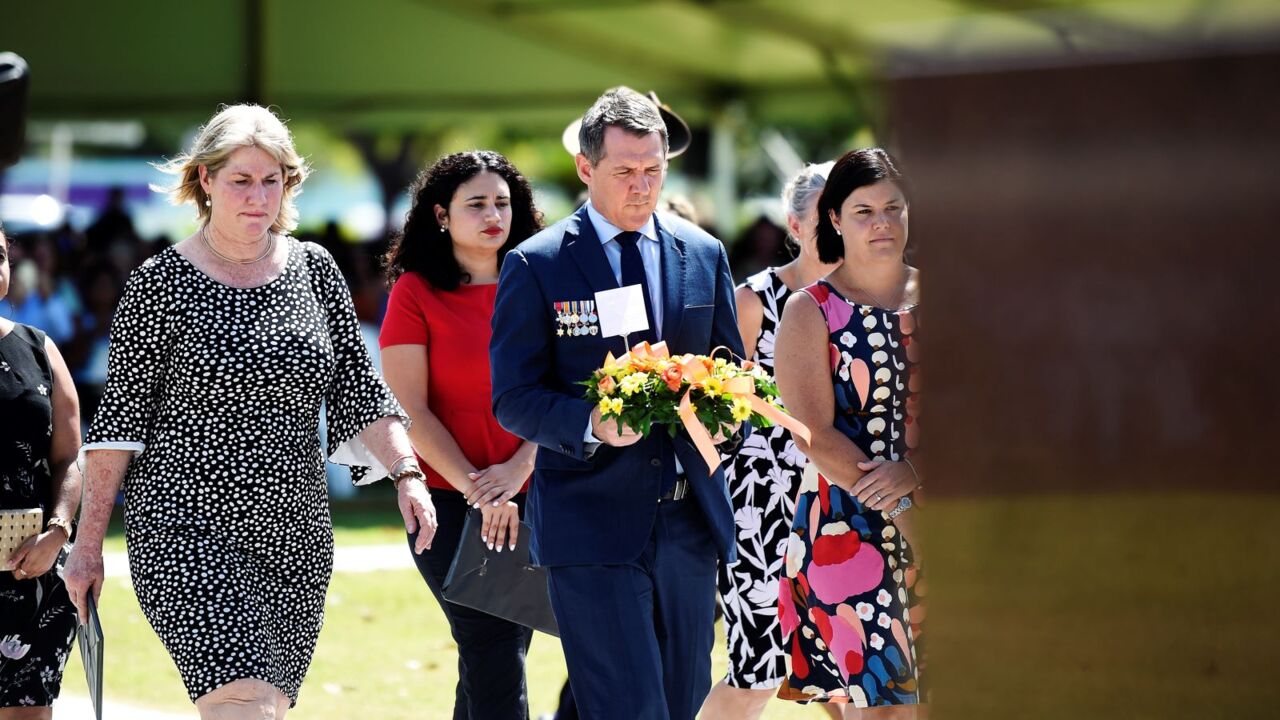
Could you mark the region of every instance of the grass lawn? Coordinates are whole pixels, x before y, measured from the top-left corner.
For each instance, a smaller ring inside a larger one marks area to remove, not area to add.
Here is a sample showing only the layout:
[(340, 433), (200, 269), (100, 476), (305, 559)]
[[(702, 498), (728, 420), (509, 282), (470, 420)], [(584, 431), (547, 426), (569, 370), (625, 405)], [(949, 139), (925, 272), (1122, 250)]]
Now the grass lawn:
[[(1280, 496), (1166, 496), (997, 498), (931, 501), (925, 544), (930, 591), (926, 632), (935, 718), (1266, 717), (1280, 698), (1270, 675), (1280, 664), (1280, 620), (1273, 605), (1280, 594), (1280, 536), (1270, 528), (1280, 509)], [(413, 569), (365, 574), (336, 574), (330, 587), (326, 624), (294, 718), (450, 718), (457, 657), (441, 613)], [(114, 578), (105, 585), (101, 611), (106, 633), (106, 694), (113, 700), (162, 709), (191, 710), (175, 669), (143, 618), (126, 581)], [(557, 640), (540, 634), (534, 638), (528, 668), (532, 715), (553, 710), (565, 672)], [(395, 512), (355, 506), (334, 509), (339, 545), (401, 542)], [(821, 710), (775, 702), (764, 715), (769, 719), (824, 718)], [(72, 655), (63, 689), (69, 693), (86, 694), (77, 652)], [(716, 678), (723, 674), (724, 650), (716, 644)], [(107, 550), (123, 547), (113, 534)]]
[[(356, 718), (451, 720), (457, 653), (441, 611), (415, 569), (362, 574), (335, 573), (328, 593), (325, 624), (299, 703), (289, 717), (334, 720)], [(106, 646), (104, 692), (112, 700), (150, 708), (195, 714), (175, 668), (143, 616), (126, 578), (108, 579), (100, 603)], [(379, 501), (334, 505), (335, 543), (343, 547), (404, 542), (403, 527), (389, 495)], [(566, 672), (558, 639), (537, 633), (526, 661), (532, 718), (555, 709)], [(64, 693), (86, 696), (87, 692), (78, 650), (74, 649), (64, 676)], [(824, 718), (818, 708), (790, 707), (779, 703), (766, 718)], [(124, 551), (123, 527), (118, 508), (103, 548), (107, 552)], [(714, 660), (716, 677), (724, 675), (725, 654), (720, 640)]]

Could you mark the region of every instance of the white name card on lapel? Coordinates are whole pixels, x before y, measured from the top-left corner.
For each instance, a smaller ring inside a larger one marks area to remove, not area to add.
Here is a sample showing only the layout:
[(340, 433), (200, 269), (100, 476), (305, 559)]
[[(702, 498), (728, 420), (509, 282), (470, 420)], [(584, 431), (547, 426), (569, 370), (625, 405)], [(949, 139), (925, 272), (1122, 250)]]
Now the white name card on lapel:
[(643, 294), (642, 285), (636, 284), (598, 292), (595, 295), (602, 336), (626, 336), (634, 332), (641, 332), (649, 329)]

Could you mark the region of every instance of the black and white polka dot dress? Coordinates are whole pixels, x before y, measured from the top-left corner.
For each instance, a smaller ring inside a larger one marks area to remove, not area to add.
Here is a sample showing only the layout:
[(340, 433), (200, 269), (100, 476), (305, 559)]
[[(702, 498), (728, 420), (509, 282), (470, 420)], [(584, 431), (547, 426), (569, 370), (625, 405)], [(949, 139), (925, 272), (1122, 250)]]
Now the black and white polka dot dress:
[(259, 678), (279, 687), (295, 703), (321, 627), (324, 599), (332, 568), (333, 540), (318, 427), (325, 402), (330, 460), (351, 465), (358, 483), (387, 473), (357, 438), (360, 431), (381, 417), (405, 414), (369, 360), (345, 280), (330, 255), (319, 246), (290, 239), (287, 265), (281, 276), (257, 288), (234, 288), (213, 280), (170, 247), (133, 271), (112, 324), (108, 380), (85, 447), (136, 450), (124, 481), (126, 539), (133, 583), (142, 609), (176, 663), (192, 700), (236, 679)]

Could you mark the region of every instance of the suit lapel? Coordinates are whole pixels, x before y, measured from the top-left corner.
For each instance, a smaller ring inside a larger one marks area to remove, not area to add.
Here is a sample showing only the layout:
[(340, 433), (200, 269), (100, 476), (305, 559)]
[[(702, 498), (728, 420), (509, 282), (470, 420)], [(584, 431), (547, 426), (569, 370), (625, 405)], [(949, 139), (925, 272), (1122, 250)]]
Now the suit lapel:
[(665, 228), (656, 212), (654, 217), (661, 250), (663, 313), (661, 336), (663, 340), (674, 341), (678, 335), (683, 314), (686, 267), (686, 249), (684, 241)]
[(618, 284), (593, 225), (589, 220), (585, 205), (573, 215), (572, 221), (566, 229), (564, 241), (565, 247), (584, 275), (593, 292), (597, 292), (617, 288)]

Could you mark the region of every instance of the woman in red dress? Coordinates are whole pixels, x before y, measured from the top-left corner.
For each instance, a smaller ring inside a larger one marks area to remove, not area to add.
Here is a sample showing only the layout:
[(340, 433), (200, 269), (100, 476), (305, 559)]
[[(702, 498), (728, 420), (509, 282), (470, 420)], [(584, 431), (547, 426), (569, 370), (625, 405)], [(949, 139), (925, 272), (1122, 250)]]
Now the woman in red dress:
[(386, 256), (386, 275), (393, 288), (380, 336), (384, 378), (413, 420), (410, 436), (437, 508), (439, 529), (431, 547), (413, 559), (449, 622), (460, 656), (454, 718), (528, 718), (524, 658), (531, 639), (530, 629), (472, 609), (446, 602), (440, 589), (457, 548), (468, 508), (478, 508), (483, 515), (482, 535), (490, 548), (514, 548), (528, 479), (533, 467), (535, 446), (506, 432), (492, 415), (488, 349), (499, 268), (507, 251), (542, 227), (542, 215), (535, 207), (528, 182), (500, 153), (476, 151), (445, 156), (420, 175), (413, 188), (413, 201), (402, 235), (394, 239)]

